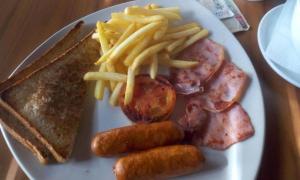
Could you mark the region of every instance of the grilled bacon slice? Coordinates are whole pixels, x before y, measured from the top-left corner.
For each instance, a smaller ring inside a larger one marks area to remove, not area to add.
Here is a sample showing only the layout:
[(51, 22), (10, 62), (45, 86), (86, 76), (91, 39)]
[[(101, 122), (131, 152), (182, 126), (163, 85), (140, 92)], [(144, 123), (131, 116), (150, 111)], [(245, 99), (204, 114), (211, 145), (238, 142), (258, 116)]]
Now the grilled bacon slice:
[(187, 95), (198, 93), (203, 93), (203, 88), (218, 71), (221, 67), (223, 63), (225, 58), (225, 54), (224, 47), (209, 39), (204, 39), (198, 41), (191, 46), (187, 48), (180, 53), (178, 57), (180, 59), (189, 60), (189, 59), (198, 61), (199, 65), (195, 67), (186, 69), (182, 69), (172, 68), (171, 71), (171, 81), (174, 86), (175, 90), (180, 94)]

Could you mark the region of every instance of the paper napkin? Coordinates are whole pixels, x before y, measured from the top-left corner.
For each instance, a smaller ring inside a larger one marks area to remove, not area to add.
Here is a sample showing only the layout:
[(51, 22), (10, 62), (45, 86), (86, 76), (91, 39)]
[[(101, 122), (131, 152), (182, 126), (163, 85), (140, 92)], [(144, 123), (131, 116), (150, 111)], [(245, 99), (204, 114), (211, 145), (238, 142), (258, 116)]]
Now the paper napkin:
[(300, 58), (296, 50), (292, 41), (291, 32), (291, 21), (294, 9), (295, 3), (297, 1), (291, 0), (287, 0), (282, 9), (281, 13), (275, 26), (272, 34), (271, 39), (267, 47), (266, 52), (267, 57), (279, 65), (287, 69), (300, 75)]

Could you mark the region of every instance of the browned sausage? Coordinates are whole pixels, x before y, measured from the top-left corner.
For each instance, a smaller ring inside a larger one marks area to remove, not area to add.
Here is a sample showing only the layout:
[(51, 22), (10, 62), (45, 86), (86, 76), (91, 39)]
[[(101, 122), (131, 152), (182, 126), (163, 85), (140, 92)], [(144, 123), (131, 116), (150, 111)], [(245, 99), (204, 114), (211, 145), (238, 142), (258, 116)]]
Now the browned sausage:
[(184, 138), (184, 134), (180, 127), (176, 124), (171, 121), (166, 121), (162, 122), (148, 124), (140, 124), (123, 127), (109, 130), (110, 131), (102, 132), (97, 134), (92, 141), (91, 146), (93, 153), (99, 156), (109, 156), (132, 151), (150, 149), (159, 146), (175, 144), (180, 142)]
[(178, 176), (191, 173), (201, 169), (203, 165), (204, 161), (204, 157), (200, 151), (195, 146), (189, 145), (175, 145), (171, 146), (160, 147), (149, 150), (131, 154), (128, 155), (119, 159), (114, 166), (114, 172), (116, 176), (117, 180), (142, 180), (165, 179), (163, 178)]

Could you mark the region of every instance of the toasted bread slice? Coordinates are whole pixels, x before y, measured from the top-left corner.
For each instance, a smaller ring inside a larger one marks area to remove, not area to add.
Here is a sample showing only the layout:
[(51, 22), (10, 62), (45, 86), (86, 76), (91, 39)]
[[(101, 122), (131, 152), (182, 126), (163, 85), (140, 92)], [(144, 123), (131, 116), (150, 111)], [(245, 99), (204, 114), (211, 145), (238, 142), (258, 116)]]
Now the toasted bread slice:
[[(16, 139), (30, 150), (31, 150), (33, 154), (37, 157), (40, 162), (44, 164), (49, 162), (49, 160), (53, 159), (51, 154), (49, 150), (33, 135), (33, 133), (28, 130), (16, 117), (11, 114), (13, 113), (8, 113), (8, 110), (5, 108), (9, 108), (1, 98), (0, 103), (0, 122), (5, 129)], [(78, 38), (80, 35), (82, 30), (81, 29), (83, 23), (84, 22), (80, 21), (59, 41), (42, 56), (12, 77), (0, 83), (0, 92), (3, 91), (22, 79), (32, 73), (32, 71), (37, 69), (49, 63), (53, 59), (57, 57), (70, 48), (76, 44), (80, 39)]]
[[(33, 134), (35, 138), (47, 148), (58, 162), (65, 162), (71, 154), (79, 125), (79, 123), (86, 86), (82, 78), (84, 73), (90, 69), (99, 55), (99, 44), (91, 38), (90, 34), (62, 55), (52, 60), (47, 64), (37, 69), (32, 69), (30, 73), (24, 77), (19, 77), (9, 86), (1, 93), (2, 100), (0, 106), (4, 109), (4, 113), (0, 111), (0, 116), (5, 127), (11, 127), (3, 114), (7, 113), (15, 118)], [(21, 141), (24, 145), (28, 147), (27, 143)]]

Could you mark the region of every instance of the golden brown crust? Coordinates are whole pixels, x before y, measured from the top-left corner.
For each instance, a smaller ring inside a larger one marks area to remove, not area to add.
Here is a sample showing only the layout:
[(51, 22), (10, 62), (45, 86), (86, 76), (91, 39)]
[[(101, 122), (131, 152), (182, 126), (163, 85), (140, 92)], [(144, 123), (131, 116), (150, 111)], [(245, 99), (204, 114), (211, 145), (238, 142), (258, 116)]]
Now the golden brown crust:
[[(71, 152), (70, 149), (72, 149), (72, 144), (68, 145), (68, 147), (62, 148), (55, 147), (56, 139), (51, 142), (48, 140), (55, 135), (55, 129), (60, 128), (67, 128), (72, 124), (72, 128), (69, 128), (72, 131), (78, 128), (80, 110), (79, 109), (75, 112), (72, 111), (74, 115), (78, 114), (78, 116), (63, 117), (64, 119), (74, 118), (70, 124), (69, 123), (65, 121), (61, 121), (61, 124), (59, 121), (53, 122), (56, 118), (54, 113), (49, 115), (47, 108), (51, 107), (55, 110), (56, 104), (49, 105), (46, 95), (47, 94), (57, 96), (62, 94), (59, 93), (64, 93), (64, 91), (60, 91), (55, 88), (59, 85), (61, 90), (65, 89), (64, 84), (59, 82), (53, 84), (55, 89), (50, 89), (53, 87), (44, 87), (46, 88), (44, 92), (39, 91), (39, 86), (43, 87), (43, 84), (48, 82), (41, 82), (41, 85), (27, 83), (24, 88), (23, 82), (30, 81), (34, 75), (43, 71), (44, 70), (49, 71), (46, 69), (50, 66), (54, 66), (58, 63), (63, 61), (68, 55), (73, 56), (74, 51), (78, 49), (78, 53), (81, 53), (81, 49), (88, 45), (89, 41), (95, 41), (91, 39), (91, 33), (81, 41), (65, 53), (59, 57), (53, 60), (45, 66), (35, 70), (27, 77), (17, 82), (12, 86), (8, 89), (3, 92), (2, 95), (3, 99), (11, 106), (10, 112), (14, 114), (24, 126), (28, 128), (49, 150), (58, 162), (65, 162), (68, 158)], [(37, 101), (31, 98), (28, 103), (26, 102), (20, 103), (20, 100), (22, 100), (22, 95), (20, 91), (25, 91), (29, 89), (32, 85), (31, 92), (30, 90), (29, 95), (33, 95), (37, 93)], [(49, 125), (54, 129), (54, 134), (48, 134), (48, 131), (46, 132), (38, 130), (39, 128), (43, 128), (43, 125), (39, 125), (39, 123), (49, 123), (46, 121), (50, 118), (52, 119)], [(40, 112), (40, 109), (38, 109), (38, 114), (33, 116), (30, 109), (34, 110), (35, 107), (40, 106), (40, 104), (45, 106), (45, 112)], [(80, 91), (86, 88), (82, 86), (83, 80), (80, 78), (79, 84), (82, 84), (77, 87), (73, 87)], [(71, 132), (72, 136), (69, 137), (71, 142), (73, 142), (75, 137), (75, 132)], [(84, 92), (79, 94), (78, 93), (78, 98), (82, 100)], [(64, 107), (73, 106), (73, 104), (65, 104)], [(37, 120), (43, 120), (45, 118), (45, 122), (37, 122)], [(75, 98), (76, 105), (81, 105)], [(74, 73), (85, 73), (80, 71), (73, 72)], [(90, 67), (94, 62), (89, 62)], [(25, 108), (27, 103), (29, 106), (29, 108)], [(51, 78), (47, 80), (51, 82)], [(57, 78), (52, 80), (57, 81)], [(18, 111), (13, 110), (18, 108)], [(57, 134), (58, 138), (61, 135)], [(64, 134), (69, 135), (68, 132)], [(79, 59), (82, 60), (84, 63), (84, 59)], [(58, 118), (61, 119), (62, 117), (56, 117)], [(61, 101), (64, 100), (62, 97)], [(60, 101), (55, 101), (59, 103)], [(71, 72), (67, 72), (70, 74)], [(46, 94), (42, 94), (45, 92)], [(68, 123), (68, 125), (64, 123)], [(59, 129), (56, 131), (60, 131)]]
[(172, 146), (159, 147), (149, 150), (131, 154), (127, 156), (121, 158), (115, 163), (114, 167), (114, 171), (117, 180), (147, 180), (162, 179), (170, 177), (179, 176), (191, 173), (200, 170), (203, 166), (204, 161), (204, 157), (200, 151), (195, 146), (189, 145), (176, 145)]
[(8, 105), (1, 99), (0, 100), (0, 112), (1, 116), (0, 121), (1, 125), (18, 141), (21, 143), (31, 151), (33, 152), (33, 153), (38, 159), (42, 164), (44, 164), (48, 163), (51, 158), (52, 157), (50, 152), (46, 148), (34, 135), (25, 128), (23, 124), (21, 124), (15, 116), (8, 112), (8, 110), (6, 109)]
[[(79, 116), (74, 117), (74, 120), (69, 124), (74, 124), (72, 128), (72, 134), (69, 139), (70, 143), (67, 147), (54, 147), (55, 141), (49, 141), (49, 137), (51, 137), (51, 131), (47, 132), (40, 129), (45, 127), (42, 125), (38, 126), (37, 122), (32, 121), (30, 114), (35, 109), (30, 110), (25, 108), (24, 103), (32, 96), (37, 93), (38, 96), (39, 87), (43, 86), (44, 83), (52, 82), (50, 77), (47, 81), (40, 84), (35, 83), (36, 76), (40, 76), (44, 72), (48, 72), (54, 66), (59, 67), (56, 69), (64, 71), (64, 68), (59, 68), (60, 64), (65, 65), (70, 61), (74, 63), (73, 59), (81, 60), (79, 64), (86, 64), (84, 67), (85, 71), (87, 67), (91, 67), (93, 63), (91, 57), (87, 57), (91, 51), (98, 51), (98, 43), (91, 39), (91, 32), (83, 39), (58, 57), (49, 61), (48, 63), (44, 63), (43, 66), (37, 68), (36, 64), (21, 72), (26, 74), (25, 78), (17, 75), (18, 77), (3, 83), (5, 86), (1, 86), (4, 90), (1, 95), (1, 98), (6, 102), (1, 104), (7, 107), (3, 108), (11, 114), (30, 132), (49, 150), (58, 162), (65, 162), (68, 158), (72, 150), (79, 121)], [(55, 120), (54, 114), (49, 116), (49, 112), (39, 112), (42, 113), (40, 117), (45, 119), (46, 124), (48, 118), (51, 118), (51, 122), (53, 125), (44, 128), (52, 128), (53, 131), (58, 128), (64, 128), (64, 125), (60, 126), (56, 123), (61, 117), (54, 122), (52, 120)], [(47, 95), (52, 95), (58, 91), (50, 87), (53, 91), (47, 89), (46, 94), (40, 93), (42, 99), (40, 102), (44, 103), (45, 108), (50, 105), (45, 100)], [(97, 47), (91, 49), (87, 48), (90, 45), (94, 45), (97, 44)], [(79, 90), (85, 89), (85, 85), (84, 86), (80, 85)], [(80, 76), (79, 83), (82, 84), (84, 82)], [(82, 100), (83, 94), (79, 94), (78, 98)], [(72, 109), (72, 104), (65, 104), (67, 108), (70, 105)], [(62, 74), (60, 72), (56, 73), (52, 72), (52, 74)], [(77, 110), (74, 114), (81, 114)], [(84, 73), (83, 71), (75, 72), (76, 73)], [(31, 88), (31, 91), (27, 92), (25, 91)], [(26, 146), (25, 141), (21, 142)], [(4, 122), (6, 120), (0, 116)], [(73, 78), (72, 82), (77, 80)], [(51, 79), (53, 80), (57, 81), (57, 79)], [(73, 119), (71, 115), (70, 119)], [(68, 71), (69, 73), (74, 72)], [(93, 54), (97, 53), (91, 52)], [(36, 92), (34, 90), (36, 87)], [(23, 95), (23, 90), (25, 90)]]
[(149, 75), (138, 75), (135, 80), (134, 93), (132, 102), (127, 105), (124, 104), (125, 89), (126, 85), (124, 85), (121, 91), (119, 98), (119, 103), (123, 111), (129, 119), (135, 122), (153, 122), (167, 120), (174, 108), (176, 101), (176, 95), (175, 91), (173, 87), (165, 77), (159, 76), (154, 80), (149, 77)]
[(31, 63), (28, 65), (23, 69), (13, 76), (5, 80), (0, 83), (0, 92), (1, 92), (18, 82), (21, 81), (32, 74), (33, 70), (38, 69), (46, 65), (52, 60), (53, 60), (75, 45), (80, 39), (78, 38), (80, 33), (81, 33), (81, 28), (83, 24), (83, 21), (79, 21), (74, 27), (74, 28), (69, 31), (69, 33), (58, 42), (54, 45), (44, 54), (36, 60)]
[[(38, 159), (41, 163), (45, 164), (52, 160), (53, 158), (49, 150), (20, 122), (14, 115), (10, 113), (4, 108), (3, 104), (7, 104), (0, 99), (2, 105), (0, 107), (0, 122), (3, 127), (17, 140), (31, 151)], [(75, 27), (70, 30), (67, 34), (43, 55), (13, 76), (10, 78), (0, 83), (0, 92), (1, 92), (10, 87), (17, 82), (18, 82), (30, 75), (34, 69), (37, 69), (49, 63), (53, 59), (71, 47), (79, 41), (77, 37), (81, 33), (81, 29), (83, 22), (81, 21), (75, 25)]]
[(103, 132), (97, 134), (92, 141), (91, 148), (94, 153), (99, 156), (107, 156), (116, 155), (122, 153), (148, 149), (160, 146), (175, 144), (180, 142), (184, 138), (184, 134), (180, 127), (176, 124), (171, 121), (165, 121), (161, 122), (148, 124), (139, 124), (118, 128)]
[[(44, 164), (48, 163), (51, 158), (51, 153), (46, 149), (44, 145), (37, 140), (22, 124), (14, 120), (15, 116), (14, 118), (11, 114), (4, 112), (5, 111), (2, 106), (1, 108), (0, 106), (0, 112), (2, 117), (0, 118), (0, 122), (3, 127), (6, 130), (18, 141), (24, 145), (26, 147), (37, 157), (40, 162), (40, 163)], [(1, 105), (3, 102), (1, 99), (0, 101)], [(13, 119), (13, 121), (9, 120), (7, 119)]]

